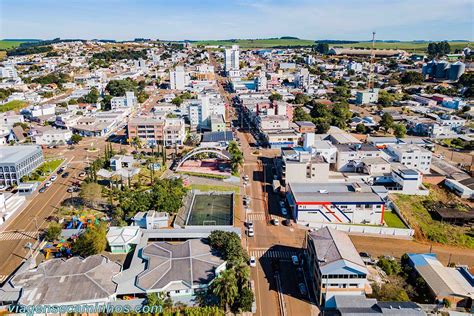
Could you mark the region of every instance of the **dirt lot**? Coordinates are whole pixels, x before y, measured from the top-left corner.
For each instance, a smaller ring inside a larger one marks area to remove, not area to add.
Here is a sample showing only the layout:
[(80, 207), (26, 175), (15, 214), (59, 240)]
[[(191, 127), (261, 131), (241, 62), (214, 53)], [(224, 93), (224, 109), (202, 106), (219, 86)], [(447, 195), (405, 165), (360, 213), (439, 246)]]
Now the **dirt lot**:
[(351, 235), (350, 237), (356, 248), (359, 252), (366, 252), (375, 257), (383, 255), (391, 255), (397, 258), (401, 258), (402, 255), (406, 253), (429, 253), (431, 247), (431, 252), (436, 253), (439, 259), (442, 263), (447, 264), (449, 260), (457, 264), (464, 264), (473, 267), (474, 265), (474, 251), (467, 249), (449, 246), (428, 243), (415, 241), (393, 239), (391, 238), (383, 238)]

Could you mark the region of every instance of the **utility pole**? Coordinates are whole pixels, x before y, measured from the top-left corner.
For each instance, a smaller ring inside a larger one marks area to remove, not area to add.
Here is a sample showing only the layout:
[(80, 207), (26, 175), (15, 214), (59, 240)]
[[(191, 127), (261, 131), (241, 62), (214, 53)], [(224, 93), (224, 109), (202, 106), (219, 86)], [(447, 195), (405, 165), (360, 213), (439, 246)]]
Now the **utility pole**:
[(376, 33), (374, 32), (372, 32), (372, 42), (371, 53), (369, 69), (368, 86), (368, 90), (373, 89), (374, 81), (374, 68), (375, 50), (375, 37)]

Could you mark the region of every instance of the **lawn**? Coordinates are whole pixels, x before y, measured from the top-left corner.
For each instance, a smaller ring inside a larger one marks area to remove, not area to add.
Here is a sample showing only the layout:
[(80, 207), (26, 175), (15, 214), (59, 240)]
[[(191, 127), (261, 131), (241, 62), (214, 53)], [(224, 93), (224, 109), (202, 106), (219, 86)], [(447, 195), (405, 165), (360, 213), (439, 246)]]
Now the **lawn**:
[(385, 213), (384, 211), (384, 220), (388, 227), (397, 228), (407, 228), (398, 215), (394, 212), (390, 212), (386, 211)]
[(52, 160), (46, 161), (40, 166), (36, 169), (35, 173), (38, 173), (38, 175), (42, 175), (36, 180), (40, 181), (44, 181), (54, 170), (60, 166), (60, 164), (65, 160), (63, 159), (54, 159), (56, 160)]
[[(399, 49), (406, 50), (412, 52), (426, 52), (429, 42), (375, 42), (375, 49)], [(343, 44), (330, 44), (331, 47), (338, 46), (336, 47), (357, 48), (372, 48), (372, 42), (357, 42), (359, 43)], [(451, 52), (453, 52), (457, 49), (462, 49), (468, 46), (472, 46), (473, 42), (449, 42), (451, 48)]]
[(236, 193), (236, 194), (240, 194), (240, 187), (238, 186), (231, 186), (217, 185), (197, 184), (192, 184), (189, 186), (191, 189), (195, 189), (203, 192), (214, 191), (232, 191)]
[(12, 41), (0, 40), (0, 50), (4, 50), (13, 48), (17, 47), (21, 44), (25, 42), (26, 41)]
[(28, 103), (24, 101), (17, 100), (13, 100), (0, 106), (0, 114), (1, 112), (14, 111), (18, 111), (22, 109), (27, 106)]
[(466, 228), (442, 223), (433, 219), (424, 204), (425, 201), (431, 201), (437, 203), (457, 200), (452, 194), (447, 193), (440, 188), (433, 186), (430, 190), (430, 195), (425, 197), (421, 196), (404, 195), (398, 194), (391, 197), (393, 201), (399, 208), (403, 216), (408, 222), (411, 227), (415, 230), (415, 238), (421, 240), (426, 240), (442, 244), (458, 246), (474, 249), (474, 237), (468, 235), (470, 229)]

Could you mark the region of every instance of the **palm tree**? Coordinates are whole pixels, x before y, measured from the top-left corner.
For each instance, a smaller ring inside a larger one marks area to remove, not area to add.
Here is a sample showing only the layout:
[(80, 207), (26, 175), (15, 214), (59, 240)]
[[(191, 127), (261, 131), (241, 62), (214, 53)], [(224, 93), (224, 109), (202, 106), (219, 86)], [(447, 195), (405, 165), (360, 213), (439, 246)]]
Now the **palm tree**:
[(237, 281), (238, 284), (240, 288), (246, 287), (248, 286), (248, 282), (250, 278), (250, 269), (247, 263), (242, 260), (243, 261), (241, 261), (235, 265), (234, 269)]
[(212, 285), (212, 290), (213, 294), (217, 296), (219, 300), (221, 307), (227, 310), (234, 302), (238, 294), (238, 290), (237, 281), (234, 269), (230, 269), (222, 272), (219, 277), (215, 279)]

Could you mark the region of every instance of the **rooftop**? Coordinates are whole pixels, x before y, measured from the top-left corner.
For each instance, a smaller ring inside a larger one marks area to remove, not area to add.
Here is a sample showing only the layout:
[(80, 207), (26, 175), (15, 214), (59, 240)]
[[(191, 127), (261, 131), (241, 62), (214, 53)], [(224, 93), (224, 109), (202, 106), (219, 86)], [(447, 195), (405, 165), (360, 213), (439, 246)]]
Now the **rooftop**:
[(41, 147), (34, 145), (20, 145), (16, 146), (1, 146), (0, 155), (0, 163), (5, 164), (11, 164), (16, 163), (21, 160), (25, 157), (33, 154), (38, 151), (42, 152), (41, 151)]
[(377, 194), (373, 192), (369, 186), (361, 183), (355, 183), (351, 184), (343, 183), (288, 183), (290, 189), (295, 199), (296, 203), (301, 203), (319, 201), (317, 202), (362, 203), (383, 203), (382, 199)]

